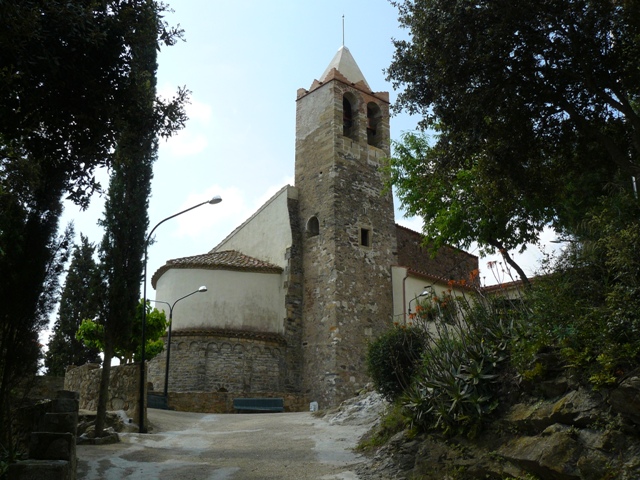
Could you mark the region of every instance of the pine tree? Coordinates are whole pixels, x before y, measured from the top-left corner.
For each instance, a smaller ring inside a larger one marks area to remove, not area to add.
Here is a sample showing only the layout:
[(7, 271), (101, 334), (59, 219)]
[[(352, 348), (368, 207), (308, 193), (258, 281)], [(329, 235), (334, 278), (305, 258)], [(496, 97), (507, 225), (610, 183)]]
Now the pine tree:
[(49, 375), (64, 376), (66, 367), (70, 365), (82, 365), (86, 363), (97, 363), (101, 362), (98, 349), (86, 347), (81, 341), (77, 340), (75, 335), (82, 320), (94, 318), (97, 312), (97, 305), (94, 291), (97, 272), (97, 266), (94, 258), (95, 246), (89, 242), (85, 236), (81, 235), (80, 245), (75, 246), (62, 293), (58, 316), (49, 340), (48, 350), (45, 356), (45, 366)]

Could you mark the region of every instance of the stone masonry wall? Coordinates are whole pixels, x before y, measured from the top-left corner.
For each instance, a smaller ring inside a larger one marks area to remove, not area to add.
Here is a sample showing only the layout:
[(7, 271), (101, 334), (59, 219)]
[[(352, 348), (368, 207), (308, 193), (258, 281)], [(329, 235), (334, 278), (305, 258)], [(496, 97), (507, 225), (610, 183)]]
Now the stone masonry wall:
[[(179, 332), (172, 334), (169, 373), (169, 392), (228, 392), (245, 395), (257, 392), (285, 392), (284, 385), (285, 359), (286, 347), (282, 338), (274, 335), (253, 336), (245, 332), (238, 332), (236, 337), (229, 331), (217, 331)], [(163, 391), (166, 360), (166, 348), (165, 352), (149, 362), (149, 382), (155, 392)]]
[(397, 233), (398, 265), (422, 272), (448, 280), (469, 280), (470, 272), (478, 269), (478, 258), (466, 252), (446, 245), (440, 249), (434, 258), (428, 247), (423, 246), (424, 237), (419, 233), (396, 224)]
[[(303, 268), (304, 274), (303, 311), (304, 393), (323, 408), (336, 406), (367, 384), (365, 357), (367, 344), (391, 324), (392, 310), (391, 266), (397, 263), (393, 200), (390, 192), (384, 192), (385, 179), (380, 167), (384, 158), (389, 155), (389, 115), (388, 94), (372, 93), (362, 85), (327, 79), (323, 84), (299, 93), (297, 105), (296, 158), (296, 186), (299, 191), (300, 216), (303, 229), (312, 217), (318, 218), (319, 231), (313, 235), (306, 231), (303, 240)], [(376, 134), (380, 137), (375, 146), (367, 144), (367, 114), (370, 104), (375, 104), (382, 114)], [(353, 116), (353, 127), (348, 137), (343, 134), (343, 98), (350, 99)], [(368, 232), (368, 245), (362, 245), (362, 231)]]
[[(124, 410), (128, 417), (137, 422), (139, 418), (139, 380), (140, 372), (138, 363), (111, 367), (110, 377), (109, 396), (107, 403), (107, 410), (112, 411)], [(80, 398), (79, 402), (80, 408), (93, 411), (97, 410), (98, 396), (100, 381), (102, 370), (98, 364), (86, 364), (79, 367), (71, 367), (66, 372), (64, 386), (65, 390), (75, 391), (79, 393)]]
[[(242, 394), (230, 392), (169, 392), (168, 397), (168, 403), (171, 409), (179, 411), (210, 413), (233, 413), (233, 398), (243, 398)], [(285, 411), (287, 412), (308, 411), (309, 407), (309, 403), (302, 396), (285, 392), (251, 392), (251, 397), (256, 398), (283, 398)]]
[(64, 389), (64, 377), (48, 376), (35, 376), (28, 385), (29, 390), (27, 396), (30, 399), (34, 400), (55, 398), (57, 392)]
[(286, 253), (288, 264), (286, 271), (287, 275), (287, 280), (284, 286), (287, 293), (285, 298), (286, 316), (284, 323), (284, 332), (286, 344), (286, 369), (284, 381), (284, 390), (289, 393), (299, 393), (302, 389), (303, 362), (302, 347), (303, 326), (302, 321), (303, 270), (302, 259), (302, 247), (301, 240), (302, 234), (300, 222), (298, 200), (288, 199), (288, 206), (292, 235), (292, 244)]

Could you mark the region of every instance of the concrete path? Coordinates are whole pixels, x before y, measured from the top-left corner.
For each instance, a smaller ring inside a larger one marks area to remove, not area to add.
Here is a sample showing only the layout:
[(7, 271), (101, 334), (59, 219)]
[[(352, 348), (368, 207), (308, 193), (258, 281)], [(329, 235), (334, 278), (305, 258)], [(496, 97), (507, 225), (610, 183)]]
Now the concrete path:
[(77, 447), (79, 480), (118, 480), (127, 479), (160, 480), (187, 480), (316, 479), (354, 480), (359, 478), (351, 469), (365, 459), (352, 452), (360, 437), (370, 425), (337, 423), (306, 413), (226, 414), (200, 414), (149, 409), (148, 413), (152, 434), (123, 433), (119, 444), (98, 446), (85, 445)]

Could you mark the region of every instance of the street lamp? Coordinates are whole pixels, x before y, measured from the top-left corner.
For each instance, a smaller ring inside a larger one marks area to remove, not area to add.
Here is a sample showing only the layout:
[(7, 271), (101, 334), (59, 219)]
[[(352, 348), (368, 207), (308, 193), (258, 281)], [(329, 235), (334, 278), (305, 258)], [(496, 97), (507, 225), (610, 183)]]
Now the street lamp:
[(147, 271), (147, 263), (148, 257), (147, 252), (150, 239), (154, 231), (163, 223), (169, 220), (194, 209), (206, 204), (216, 204), (222, 201), (221, 197), (217, 195), (210, 200), (200, 203), (166, 218), (157, 223), (149, 233), (145, 239), (144, 248), (143, 293), (143, 300), (144, 306), (142, 314), (142, 320), (141, 339), (142, 343), (141, 348), (140, 380), (139, 392), (140, 390), (139, 407), (139, 433), (146, 433), (144, 412), (145, 400), (145, 346), (146, 338), (145, 334), (146, 320), (146, 303)]
[(167, 343), (167, 348), (166, 361), (165, 372), (164, 393), (165, 401), (168, 401), (168, 384), (169, 372), (170, 354), (171, 344), (172, 322), (173, 309), (178, 302), (188, 297), (197, 293), (202, 293), (207, 292), (207, 287), (202, 285), (199, 289), (175, 300), (172, 304), (164, 301), (154, 300), (149, 300), (153, 302), (165, 304), (170, 307), (169, 308), (170, 313), (169, 318), (169, 325)]
[(417, 301), (418, 298), (426, 296), (430, 294), (431, 292), (432, 286), (425, 286), (423, 292), (418, 295), (409, 301), (409, 307), (408, 312), (410, 316), (411, 312), (411, 302), (416, 301)]

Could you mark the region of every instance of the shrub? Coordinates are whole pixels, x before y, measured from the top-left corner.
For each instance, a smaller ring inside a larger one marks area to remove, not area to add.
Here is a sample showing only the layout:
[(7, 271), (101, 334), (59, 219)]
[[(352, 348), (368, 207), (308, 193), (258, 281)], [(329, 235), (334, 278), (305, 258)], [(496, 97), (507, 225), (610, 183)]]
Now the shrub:
[(416, 369), (424, 349), (424, 337), (418, 329), (411, 327), (407, 328), (398, 326), (394, 326), (371, 343), (368, 348), (366, 360), (368, 373), (377, 391), (390, 401), (397, 399), (411, 383), (411, 379)]
[(592, 210), (564, 251), (556, 257), (547, 260), (545, 268), (547, 274), (536, 282), (529, 297), (534, 320), (516, 360), (516, 367), (522, 372), (526, 372), (531, 354), (544, 347), (552, 347), (559, 351), (564, 361), (583, 375), (585, 381), (596, 387), (600, 387), (615, 383), (620, 376), (640, 364), (640, 256), (640, 204), (632, 195), (619, 192), (602, 199), (597, 209)]
[[(412, 384), (403, 397), (404, 405), (414, 425), (424, 430), (436, 429), (448, 434), (463, 433), (473, 437), (481, 428), (484, 420), (498, 405), (498, 375), (507, 362), (511, 345), (516, 332), (524, 306), (523, 302), (514, 301), (513, 308), (505, 309), (504, 304), (480, 297), (472, 302), (465, 297), (457, 298), (450, 295), (446, 303), (447, 311), (433, 320), (432, 330), (422, 329), (430, 338), (425, 344), (423, 359)], [(433, 312), (433, 308), (423, 308), (424, 312)], [(434, 297), (431, 302), (441, 302), (440, 298)], [(451, 313), (451, 304), (455, 306), (455, 315)]]

